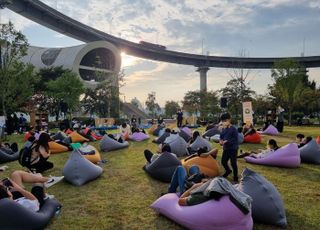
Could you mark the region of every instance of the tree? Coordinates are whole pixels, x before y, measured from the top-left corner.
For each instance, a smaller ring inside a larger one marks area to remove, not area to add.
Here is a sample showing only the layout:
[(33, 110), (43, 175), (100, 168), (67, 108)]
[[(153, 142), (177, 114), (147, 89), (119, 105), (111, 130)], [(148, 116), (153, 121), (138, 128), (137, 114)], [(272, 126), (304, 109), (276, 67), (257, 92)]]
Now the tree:
[(72, 111), (76, 109), (79, 104), (80, 96), (84, 91), (83, 83), (75, 73), (71, 71), (66, 70), (62, 75), (55, 80), (49, 81), (46, 85), (47, 89), (44, 93), (48, 98), (51, 103), (52, 107), (50, 112), (59, 115), (61, 102), (66, 103), (68, 110)]
[(240, 113), (241, 113), (242, 109), (242, 102), (247, 101), (251, 101), (253, 96), (255, 92), (254, 91), (250, 89), (250, 87), (245, 84), (241, 78), (234, 78), (227, 82), (227, 86), (219, 91), (223, 92), (222, 93), (222, 96), (228, 98), (228, 109), (231, 113), (236, 115), (237, 118)]
[(200, 112), (202, 118), (204, 119), (208, 119), (208, 115), (209, 116), (213, 115), (220, 111), (219, 110), (218, 105), (218, 100), (217, 93), (212, 91), (207, 92), (203, 91), (188, 91), (185, 95), (183, 101), (182, 100), (183, 108), (183, 109), (192, 114), (197, 114)]
[[(97, 114), (101, 117), (119, 117), (120, 102), (119, 95), (119, 87), (123, 86), (124, 77), (125, 75), (123, 70), (118, 73), (115, 79), (108, 79), (98, 84), (96, 88), (93, 89), (89, 88), (86, 89), (84, 97), (81, 102), (81, 104), (84, 109), (86, 113), (90, 113), (92, 115)], [(101, 73), (97, 73), (98, 76)]]
[(159, 112), (161, 109), (158, 103), (156, 103), (156, 96), (155, 92), (152, 92), (148, 94), (148, 97), (145, 103), (145, 104), (147, 108), (150, 112), (150, 116), (151, 114), (154, 118), (156, 116), (157, 112)]
[(14, 111), (26, 104), (33, 92), (34, 84), (38, 79), (36, 75), (32, 66), (30, 65), (23, 64), (20, 60), (26, 53), (28, 46), (27, 40), (23, 34), (15, 29), (13, 24), (10, 22), (7, 24), (1, 24), (0, 31), (0, 91), (1, 113), (6, 116), (8, 110)]
[(294, 60), (290, 59), (286, 59), (275, 63), (271, 71), (271, 75), (274, 81), (274, 85), (269, 85), (269, 91), (270, 95), (274, 97), (274, 102), (281, 105), (287, 109), (289, 116), (289, 125), (291, 125), (292, 119), (292, 113), (294, 108), (302, 104), (310, 93), (311, 87), (306, 86), (307, 81), (306, 80), (306, 72), (304, 68), (298, 63)]
[(179, 106), (178, 102), (172, 101), (166, 101), (165, 106), (165, 114), (169, 119), (169, 117), (172, 118), (173, 116), (174, 115), (175, 115), (180, 108), (180, 104)]

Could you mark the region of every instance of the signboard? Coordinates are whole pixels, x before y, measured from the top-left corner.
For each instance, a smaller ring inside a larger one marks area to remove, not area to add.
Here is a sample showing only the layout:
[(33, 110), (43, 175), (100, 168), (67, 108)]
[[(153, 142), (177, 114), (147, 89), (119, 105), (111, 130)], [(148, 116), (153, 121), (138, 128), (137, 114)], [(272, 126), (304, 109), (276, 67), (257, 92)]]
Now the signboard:
[(253, 124), (253, 119), (252, 102), (250, 101), (246, 102), (243, 102), (243, 122), (247, 124)]

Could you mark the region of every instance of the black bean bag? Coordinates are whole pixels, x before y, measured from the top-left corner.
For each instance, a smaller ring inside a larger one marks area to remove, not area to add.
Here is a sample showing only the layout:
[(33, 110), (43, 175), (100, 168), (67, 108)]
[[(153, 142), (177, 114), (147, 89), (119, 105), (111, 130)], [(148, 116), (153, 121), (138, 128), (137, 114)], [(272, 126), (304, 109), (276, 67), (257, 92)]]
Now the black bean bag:
[(80, 186), (90, 181), (95, 179), (100, 176), (103, 172), (102, 168), (94, 164), (82, 156), (80, 152), (78, 150), (74, 150), (71, 154), (63, 169), (63, 171), (64, 179), (70, 183), (77, 186)]
[(18, 160), (19, 156), (19, 151), (18, 151), (14, 153), (11, 149), (7, 148), (0, 148), (0, 164), (13, 161)]
[(316, 141), (313, 139), (305, 145), (303, 147), (299, 148), (300, 154), (300, 155), (302, 162), (314, 164), (320, 164), (320, 145), (318, 145)]
[(180, 136), (175, 139), (175, 140), (170, 143), (169, 142), (170, 149), (171, 147), (171, 152), (175, 154), (179, 157), (184, 156), (189, 154), (188, 149), (187, 150), (188, 145), (185, 140), (181, 137)]
[(164, 152), (155, 160), (151, 163), (147, 163), (144, 168), (147, 173), (152, 177), (163, 182), (170, 182), (173, 174), (177, 166), (181, 164), (180, 160), (176, 157), (176, 155), (172, 153)]
[(185, 132), (186, 131), (180, 130), (179, 135), (181, 137), (187, 142), (189, 142), (191, 138), (192, 137), (188, 136), (190, 135)]
[(166, 132), (164, 132), (160, 137), (153, 140), (153, 143), (160, 144), (162, 144), (165, 140), (166, 138), (170, 136), (170, 133)]
[(129, 142), (125, 141), (126, 142), (121, 143), (111, 138), (107, 135), (104, 135), (100, 143), (100, 150), (105, 152), (106, 151), (110, 151), (125, 148), (129, 146)]
[(56, 211), (62, 207), (56, 199), (47, 199), (44, 204), (38, 212), (36, 212), (29, 210), (23, 206), (17, 203), (12, 200), (6, 198), (0, 200), (0, 229), (7, 230), (39, 230), (44, 229), (55, 215)]
[(237, 187), (241, 191), (249, 195), (253, 199), (252, 206), (252, 216), (254, 220), (260, 222), (268, 224), (276, 225), (282, 227), (287, 227), (287, 222), (284, 205), (283, 201), (280, 194), (274, 185), (265, 178), (257, 173), (247, 168), (246, 167), (242, 174), (242, 178), (240, 182)]
[(217, 134), (221, 134), (221, 132), (218, 128), (214, 127), (215, 128), (212, 128), (206, 131), (203, 135), (203, 137), (211, 137)]

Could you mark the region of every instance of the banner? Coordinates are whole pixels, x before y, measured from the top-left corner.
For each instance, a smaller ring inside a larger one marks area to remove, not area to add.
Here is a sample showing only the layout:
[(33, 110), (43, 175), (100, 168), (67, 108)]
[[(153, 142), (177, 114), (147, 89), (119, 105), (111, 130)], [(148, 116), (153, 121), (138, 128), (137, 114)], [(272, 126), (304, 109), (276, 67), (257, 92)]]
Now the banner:
[(253, 119), (252, 102), (250, 101), (246, 102), (243, 102), (243, 122), (247, 124), (253, 124)]

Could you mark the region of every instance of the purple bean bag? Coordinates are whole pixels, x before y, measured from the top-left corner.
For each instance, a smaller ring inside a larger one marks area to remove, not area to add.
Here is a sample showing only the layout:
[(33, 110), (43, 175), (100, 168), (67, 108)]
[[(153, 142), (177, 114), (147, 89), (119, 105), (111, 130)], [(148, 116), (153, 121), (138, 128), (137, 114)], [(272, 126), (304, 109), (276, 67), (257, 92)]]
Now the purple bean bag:
[(149, 139), (149, 135), (145, 134), (141, 132), (136, 132), (129, 136), (129, 139), (135, 141), (143, 141)]
[(161, 197), (154, 202), (151, 206), (153, 209), (177, 223), (188, 229), (203, 230), (251, 230), (253, 227), (253, 221), (251, 216), (251, 212), (246, 215), (241, 212), (230, 200), (228, 196), (223, 196), (219, 201), (211, 200), (197, 205), (191, 206), (180, 206), (178, 203), (178, 196), (174, 193), (170, 193)]
[(181, 130), (188, 134), (191, 138), (192, 136), (192, 130), (191, 129), (187, 127), (183, 127)]
[(279, 134), (278, 130), (277, 129), (277, 128), (270, 124), (265, 130), (261, 132), (262, 134), (271, 135), (275, 136)]
[(272, 154), (264, 158), (254, 158), (249, 156), (244, 158), (248, 163), (273, 166), (283, 167), (294, 168), (299, 166), (300, 164), (300, 153), (296, 143), (290, 143), (287, 145), (282, 147), (277, 150)]

